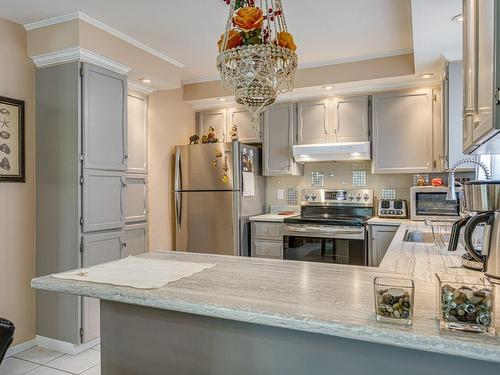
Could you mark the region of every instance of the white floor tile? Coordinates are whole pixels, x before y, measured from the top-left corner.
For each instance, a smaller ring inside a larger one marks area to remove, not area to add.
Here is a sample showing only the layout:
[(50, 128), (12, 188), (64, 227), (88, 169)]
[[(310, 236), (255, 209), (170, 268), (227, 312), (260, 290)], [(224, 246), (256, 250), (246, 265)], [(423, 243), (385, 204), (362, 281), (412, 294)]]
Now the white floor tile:
[(37, 346), (16, 355), (14, 357), (36, 363), (40, 364), (44, 364), (50, 361), (62, 356), (64, 354), (57, 351), (52, 350), (44, 348)]
[(41, 366), (25, 374), (26, 375), (70, 375), (66, 372), (55, 369), (43, 366)]
[(0, 366), (0, 375), (18, 375), (25, 374), (30, 371), (40, 366), (37, 364), (11, 357), (4, 360)]
[(47, 363), (46, 366), (69, 372), (75, 374), (80, 374), (85, 371), (99, 364), (100, 362), (100, 352), (98, 351), (89, 349), (77, 355), (72, 356), (66, 354), (58, 358)]
[(92, 349), (100, 351), (101, 347), (101, 345), (99, 344), (95, 346), (92, 348)]
[(99, 375), (101, 374), (101, 370), (100, 365), (98, 365), (82, 373), (81, 375)]

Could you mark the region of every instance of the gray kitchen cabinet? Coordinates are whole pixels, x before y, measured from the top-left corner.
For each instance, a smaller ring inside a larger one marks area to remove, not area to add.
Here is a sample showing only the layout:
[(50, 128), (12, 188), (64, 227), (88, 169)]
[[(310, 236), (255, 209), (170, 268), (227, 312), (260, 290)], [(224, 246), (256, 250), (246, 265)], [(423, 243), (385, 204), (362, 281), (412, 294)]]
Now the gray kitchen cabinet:
[(467, 154), (500, 154), (500, 122), (496, 113), (500, 100), (500, 77), (498, 73), (500, 57), (500, 42), (496, 36), (498, 28), (500, 4), (494, 0), (463, 0), (463, 9), (464, 24), (463, 31), (464, 69), (463, 125), (463, 152)]
[(332, 125), (330, 141), (339, 143), (348, 142), (363, 142), (369, 141), (369, 133), (371, 116), (370, 113), (370, 98), (367, 94), (360, 96), (335, 97), (333, 100), (332, 111)]
[(378, 267), (386, 253), (399, 227), (399, 223), (394, 225), (369, 225), (369, 265), (373, 267)]
[(139, 255), (144, 253), (148, 251), (148, 237), (147, 239), (148, 230), (146, 222), (141, 224), (134, 224), (126, 225), (123, 239), (124, 239), (121, 255), (121, 258), (124, 258), (128, 256)]
[(228, 109), (227, 113), (228, 119), (226, 132), (228, 141), (232, 140), (231, 139), (231, 130), (234, 125), (238, 132), (239, 140), (241, 143), (250, 144), (261, 143), (261, 134), (260, 121), (256, 124), (254, 124), (252, 114), (247, 110), (241, 107), (234, 108)]
[[(105, 233), (84, 235), (82, 241), (82, 266), (85, 268), (108, 262), (114, 261), (120, 259), (123, 242), (123, 237), (124, 233), (120, 231)], [(82, 325), (83, 331), (82, 342), (87, 342), (99, 337), (100, 329), (100, 320), (99, 299), (90, 298), (86, 297), (82, 297)]]
[(382, 93), (373, 96), (373, 153), (372, 172), (376, 174), (393, 173), (428, 173), (433, 171), (433, 94), (432, 89), (411, 89), (394, 92)]
[(329, 109), (329, 99), (318, 100), (301, 102), (297, 103), (297, 144), (315, 144), (328, 143), (329, 139), (330, 120)]
[(252, 224), (252, 230), (251, 234), (252, 242), (252, 249), (251, 256), (254, 257), (262, 258), (283, 259), (283, 223), (279, 222), (258, 222), (254, 221)]
[(126, 223), (145, 221), (147, 220), (148, 207), (147, 206), (147, 175), (136, 174), (132, 175), (127, 175), (125, 178), (126, 183), (125, 196), (125, 219)]
[(280, 103), (274, 105), (263, 113), (263, 175), (268, 176), (299, 175), (303, 175), (303, 166), (294, 162), (292, 146), (294, 145), (295, 135), (294, 110), (294, 104), (290, 103)]
[(465, 154), (473, 149), (473, 130), (474, 116), (477, 106), (476, 75), (476, 50), (477, 46), (476, 37), (476, 5), (477, 0), (463, 0), (463, 90), (463, 150)]
[(147, 117), (148, 109), (148, 98), (144, 95), (134, 92), (129, 92), (128, 97), (127, 140), (128, 138), (128, 173), (147, 173), (148, 159), (148, 121)]
[(94, 169), (123, 171), (127, 169), (127, 83), (126, 77), (103, 68), (84, 63), (82, 69), (83, 121), (83, 153), (84, 167)]
[(89, 232), (106, 230), (120, 228), (124, 226), (125, 222), (125, 204), (124, 200), (125, 178), (124, 174), (120, 172), (92, 170), (84, 170), (83, 175), (83, 190), (82, 197), (83, 213), (82, 228), (83, 232)]
[(197, 133), (201, 140), (203, 135), (208, 135), (210, 126), (211, 128), (212, 126), (215, 132), (215, 136), (218, 140), (220, 142), (230, 141), (230, 137), (226, 137), (226, 129), (227, 125), (226, 118), (226, 109), (219, 109), (213, 110), (199, 112), (196, 114), (197, 120)]
[[(124, 75), (77, 61), (39, 68), (36, 73), (36, 201), (37, 205), (36, 214), (37, 227), (36, 240), (36, 275), (40, 276), (93, 265), (101, 262), (119, 259), (121, 250), (120, 245), (125, 225), (125, 176), (128, 144), (127, 129), (127, 81)], [(98, 307), (96, 302), (82, 302), (81, 297), (37, 291), (36, 304), (36, 334), (41, 337), (61, 341), (75, 346), (96, 338), (98, 334)], [(140, 172), (144, 174), (144, 129), (142, 125), (135, 149), (136, 130), (131, 131), (132, 150), (141, 157), (134, 157), (130, 168), (142, 167)], [(130, 118), (137, 109), (134, 102)], [(143, 107), (139, 117), (144, 118)]]

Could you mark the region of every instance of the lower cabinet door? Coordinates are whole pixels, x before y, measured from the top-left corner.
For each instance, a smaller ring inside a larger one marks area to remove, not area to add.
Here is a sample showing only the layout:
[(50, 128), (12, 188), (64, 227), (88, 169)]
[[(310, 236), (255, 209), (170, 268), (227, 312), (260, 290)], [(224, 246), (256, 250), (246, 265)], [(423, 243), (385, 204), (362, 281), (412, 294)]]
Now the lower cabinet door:
[(145, 223), (143, 224), (127, 225), (125, 228), (124, 241), (121, 253), (121, 257), (124, 258), (131, 255), (139, 255), (144, 253), (148, 251), (147, 248), (147, 224)]
[(125, 203), (125, 219), (126, 223), (143, 221), (147, 220), (147, 175), (135, 175), (127, 175), (126, 178)]
[(379, 266), (387, 251), (398, 229), (398, 226), (394, 226), (370, 225), (369, 230), (370, 230), (369, 253), (369, 260), (370, 266), (375, 267)]
[[(95, 234), (85, 234), (83, 237), (82, 265), (84, 268), (120, 259), (124, 233), (121, 230), (112, 232)], [(99, 337), (100, 333), (99, 304), (99, 299), (84, 297), (82, 299), (82, 324), (83, 334), (82, 341), (87, 342)]]
[(283, 259), (283, 242), (275, 242), (261, 241), (253, 240), (252, 247), (252, 257), (263, 258)]
[(85, 170), (83, 174), (83, 194), (82, 198), (83, 212), (83, 232), (90, 232), (122, 228), (125, 222), (125, 212), (124, 208), (125, 204), (124, 200), (125, 178), (123, 172), (119, 172), (92, 170)]

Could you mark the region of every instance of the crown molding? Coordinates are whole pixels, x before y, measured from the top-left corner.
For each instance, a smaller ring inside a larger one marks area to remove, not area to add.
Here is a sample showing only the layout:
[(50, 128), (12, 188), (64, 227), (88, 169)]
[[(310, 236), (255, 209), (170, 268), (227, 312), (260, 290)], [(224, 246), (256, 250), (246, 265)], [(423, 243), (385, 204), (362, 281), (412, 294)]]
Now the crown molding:
[(185, 64), (182, 63), (160, 52), (133, 38), (121, 32), (86, 14), (80, 11), (71, 13), (34, 22), (23, 25), (26, 31), (49, 26), (78, 19), (94, 26), (116, 37), (125, 41), (130, 44), (147, 52), (179, 68), (185, 68)]
[(129, 80), (128, 83), (128, 89), (144, 94), (149, 95), (156, 91), (156, 89), (151, 87), (146, 86), (142, 84), (132, 81)]
[(121, 74), (126, 74), (133, 69), (122, 64), (94, 52), (78, 47), (52, 52), (31, 57), (34, 63), (37, 68), (66, 63), (74, 61), (81, 61), (100, 66)]

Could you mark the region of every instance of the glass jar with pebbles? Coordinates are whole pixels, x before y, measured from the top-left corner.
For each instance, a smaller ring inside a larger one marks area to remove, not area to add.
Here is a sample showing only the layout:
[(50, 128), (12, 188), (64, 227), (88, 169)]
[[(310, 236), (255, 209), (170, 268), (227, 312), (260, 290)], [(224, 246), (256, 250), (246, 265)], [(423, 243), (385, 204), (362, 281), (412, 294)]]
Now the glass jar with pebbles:
[(415, 288), (413, 280), (404, 278), (376, 277), (374, 280), (374, 295), (376, 319), (379, 321), (411, 325), (413, 320), (414, 296)]
[(494, 287), (485, 277), (477, 276), (467, 276), (443, 274), (436, 274), (438, 290), (437, 292), (438, 300), (438, 317), (441, 329), (447, 329), (483, 333), (494, 336), (495, 332), (494, 308), (495, 304)]

